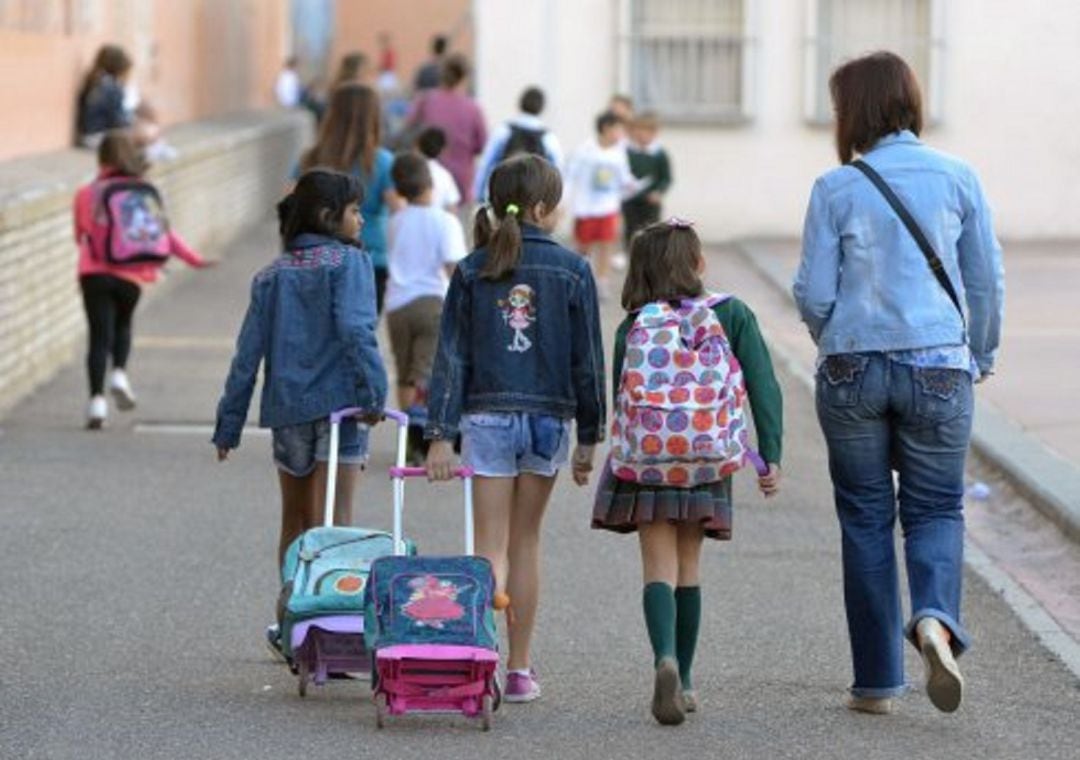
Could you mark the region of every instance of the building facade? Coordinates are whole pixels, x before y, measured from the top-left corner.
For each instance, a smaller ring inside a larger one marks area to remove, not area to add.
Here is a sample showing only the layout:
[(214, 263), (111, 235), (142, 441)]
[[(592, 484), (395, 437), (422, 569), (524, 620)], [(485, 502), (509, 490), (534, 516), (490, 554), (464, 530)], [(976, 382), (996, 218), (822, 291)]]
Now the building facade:
[(1008, 238), (1045, 239), (1080, 236), (1080, 138), (1075, 131), (1080, 107), (1080, 4), (1064, 0), (1017, 3), (1004, 0), (514, 0), (474, 0), (479, 96), (492, 120), (512, 115), (520, 90), (531, 83), (544, 87), (549, 96), (548, 121), (567, 145), (574, 146), (590, 135), (592, 122), (614, 91), (632, 94), (638, 107), (658, 110), (665, 125), (661, 137), (674, 160), (675, 181), (666, 210), (693, 218), (705, 239), (799, 235), (812, 179), (836, 163), (826, 79), (838, 62), (867, 51), (888, 48), (903, 55), (920, 76), (930, 121), (923, 135), (929, 144), (963, 157), (977, 168), (993, 204), (999, 234)]

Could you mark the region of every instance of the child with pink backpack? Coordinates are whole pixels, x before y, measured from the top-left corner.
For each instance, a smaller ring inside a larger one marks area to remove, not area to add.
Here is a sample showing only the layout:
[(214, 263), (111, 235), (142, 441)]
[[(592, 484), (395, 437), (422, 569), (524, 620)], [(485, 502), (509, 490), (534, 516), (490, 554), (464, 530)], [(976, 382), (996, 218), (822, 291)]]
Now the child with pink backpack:
[(148, 167), (131, 134), (126, 129), (106, 132), (98, 147), (99, 175), (76, 192), (73, 209), (76, 242), (79, 250), (78, 273), (88, 324), (89, 342), (87, 361), (90, 395), (87, 413), (87, 429), (101, 429), (107, 416), (108, 406), (104, 393), (107, 365), (111, 355), (113, 369), (110, 379), (110, 390), (119, 409), (126, 411), (134, 408), (136, 399), (126, 369), (132, 342), (132, 320), (143, 286), (157, 281), (161, 268), (173, 254), (195, 268), (211, 266), (171, 229), (159, 191), (143, 176)]
[[(690, 222), (674, 219), (649, 225), (634, 237), (621, 303), (629, 314), (617, 330), (614, 352), (615, 409), (610, 455), (597, 491), (591, 526), (622, 533), (638, 532), (644, 575), (643, 603), (646, 626), (654, 654), (655, 674), (652, 713), (660, 724), (677, 725), (698, 706), (690, 675), (701, 617), (701, 594), (698, 568), (703, 539), (731, 540), (732, 473), (750, 463), (758, 470), (760, 491), (769, 498), (779, 490), (782, 429), (782, 400), (769, 355), (752, 310), (736, 298), (706, 292), (702, 281), (705, 265), (700, 242)], [(760, 453), (751, 449), (742, 401), (750, 400)]]

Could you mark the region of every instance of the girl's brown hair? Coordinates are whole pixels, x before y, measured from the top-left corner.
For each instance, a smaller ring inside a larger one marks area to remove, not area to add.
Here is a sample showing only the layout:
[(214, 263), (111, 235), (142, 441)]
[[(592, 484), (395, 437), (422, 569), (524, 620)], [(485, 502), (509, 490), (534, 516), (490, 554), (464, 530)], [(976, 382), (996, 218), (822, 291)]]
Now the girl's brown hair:
[(98, 148), (97, 154), (99, 166), (112, 169), (124, 175), (135, 177), (141, 177), (149, 167), (141, 151), (138, 147), (130, 131), (126, 129), (115, 129), (106, 132)]
[(354, 170), (358, 161), (367, 175), (373, 170), (376, 150), (381, 140), (381, 108), (379, 96), (373, 88), (355, 83), (342, 85), (334, 90), (315, 145), (305, 153), (301, 162), (301, 169), (308, 169), (320, 166), (346, 172)]
[(828, 81), (836, 118), (836, 147), (841, 163), (848, 164), (856, 152), (865, 153), (882, 137), (903, 130), (909, 130), (918, 136), (923, 128), (922, 97), (918, 82), (912, 70), (903, 59), (891, 52), (881, 51), (847, 62), (835, 70)]
[(441, 83), (444, 88), (450, 89), (455, 87), (461, 82), (469, 76), (470, 70), (469, 60), (463, 55), (459, 53), (448, 57), (443, 64), (440, 74)]
[(80, 102), (84, 100), (86, 96), (105, 74), (119, 79), (130, 70), (133, 64), (131, 58), (121, 46), (108, 44), (99, 48), (92, 65), (84, 79), (80, 88), (78, 97)]
[(629, 265), (621, 297), (622, 307), (629, 312), (638, 311), (646, 305), (658, 301), (673, 301), (701, 296), (705, 291), (699, 272), (702, 261), (701, 242), (690, 224), (662, 221), (647, 226), (632, 238)]
[(543, 204), (545, 211), (550, 212), (556, 208), (562, 196), (562, 181), (558, 170), (544, 158), (530, 154), (522, 154), (498, 164), (490, 177), (488, 194), (491, 214), (496, 218), (493, 224), (488, 207), (481, 206), (475, 218), (474, 234), (475, 246), (487, 248), (487, 257), (480, 276), (490, 280), (499, 280), (513, 272), (520, 259), (522, 244), (521, 219), (535, 222), (531, 215), (537, 204)]

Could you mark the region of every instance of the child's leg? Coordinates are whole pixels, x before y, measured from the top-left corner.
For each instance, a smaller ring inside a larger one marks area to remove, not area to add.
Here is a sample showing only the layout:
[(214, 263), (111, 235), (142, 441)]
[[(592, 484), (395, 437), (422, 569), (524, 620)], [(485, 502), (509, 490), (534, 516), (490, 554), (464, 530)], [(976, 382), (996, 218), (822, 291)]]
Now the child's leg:
[(678, 526), (678, 584), (674, 593), (676, 609), (676, 652), (683, 689), (692, 689), (691, 672), (700, 625), (701, 611), (701, 594), (699, 574), (699, 564), (704, 532), (699, 523), (685, 523)]
[(510, 528), (510, 518), (514, 496), (515, 479), (511, 477), (490, 477), (476, 476), (473, 480), (475, 547), (477, 554), (486, 558), (492, 563), (497, 593), (505, 593), (507, 584), (508, 568), (508, 551)]
[(663, 521), (639, 525), (639, 539), (642, 561), (644, 587), (643, 594), (643, 604), (645, 620), (656, 663), (665, 658), (676, 657), (675, 640), (676, 612), (674, 589), (678, 579), (678, 530), (676, 525)]
[(311, 516), (316, 501), (315, 494), (315, 479), (314, 474), (301, 477), (294, 476), (279, 467), (278, 471), (282, 502), (281, 525), (279, 540), (278, 563), (280, 568), (286, 551), (294, 539), (311, 526)]
[(84, 276), (80, 281), (88, 327), (87, 371), (91, 397), (103, 395), (108, 358), (112, 343), (116, 308), (108, 284), (108, 276)]
[(139, 300), (141, 293), (140, 287), (133, 283), (124, 281), (115, 283), (114, 289), (115, 315), (115, 325), (112, 352), (113, 365), (114, 369), (125, 369), (129, 357), (132, 341), (132, 327), (133, 315)]
[(615, 243), (612, 239), (611, 241), (604, 241), (594, 244), (594, 252), (592, 258), (596, 278), (598, 282), (606, 282), (609, 274), (611, 259), (614, 252)]
[[(361, 468), (356, 464), (339, 464), (337, 471), (333, 519), (335, 526), (352, 526), (352, 507), (355, 488), (360, 476)], [(313, 474), (313, 492), (314, 498), (305, 529), (321, 525), (324, 521), (328, 466), (326, 462), (319, 462)]]
[(538, 604), (540, 580), (539, 553), (540, 531), (542, 521), (556, 478), (523, 472), (516, 480), (513, 508), (510, 512), (509, 543), (508, 548), (509, 568), (507, 589), (511, 602), (512, 615), (510, 616), (508, 670), (524, 670), (530, 666), (530, 646)]

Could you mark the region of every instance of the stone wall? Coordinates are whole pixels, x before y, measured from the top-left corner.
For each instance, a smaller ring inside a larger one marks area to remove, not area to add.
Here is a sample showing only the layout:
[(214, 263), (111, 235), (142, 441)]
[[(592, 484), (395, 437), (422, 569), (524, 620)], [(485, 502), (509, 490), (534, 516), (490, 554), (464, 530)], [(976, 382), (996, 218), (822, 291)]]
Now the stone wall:
[[(88, 151), (65, 150), (0, 163), (0, 415), (82, 350), (85, 324), (76, 274), (77, 253), (73, 238), (72, 201), (77, 188), (95, 175), (95, 157)], [(286, 177), (308, 135), (308, 118), (302, 114), (268, 111), (184, 124), (169, 131), (168, 140), (178, 149), (179, 158), (155, 167), (150, 176), (164, 193), (172, 225), (196, 248), (212, 259), (231, 239), (268, 215), (283, 192)], [(145, 295), (153, 297), (157, 289), (151, 287)]]

